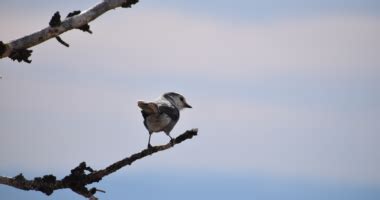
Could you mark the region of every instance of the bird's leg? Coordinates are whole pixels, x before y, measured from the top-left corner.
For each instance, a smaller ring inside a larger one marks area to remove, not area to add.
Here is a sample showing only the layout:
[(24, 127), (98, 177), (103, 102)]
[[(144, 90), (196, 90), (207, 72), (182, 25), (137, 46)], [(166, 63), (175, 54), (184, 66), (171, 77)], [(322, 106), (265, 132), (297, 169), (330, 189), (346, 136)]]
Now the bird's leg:
[(152, 148), (152, 145), (150, 144), (151, 136), (152, 133), (149, 133), (148, 146), (149, 149)]
[(170, 138), (170, 142), (173, 147), (174, 145), (174, 139), (168, 134), (167, 134)]

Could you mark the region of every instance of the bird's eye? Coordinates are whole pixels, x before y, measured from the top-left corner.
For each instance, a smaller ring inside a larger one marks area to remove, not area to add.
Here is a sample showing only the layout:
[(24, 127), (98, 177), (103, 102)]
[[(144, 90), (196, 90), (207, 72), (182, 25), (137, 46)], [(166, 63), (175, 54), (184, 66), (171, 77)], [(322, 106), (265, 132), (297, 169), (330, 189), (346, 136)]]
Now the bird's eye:
[(184, 97), (180, 97), (180, 100), (183, 101), (184, 101)]

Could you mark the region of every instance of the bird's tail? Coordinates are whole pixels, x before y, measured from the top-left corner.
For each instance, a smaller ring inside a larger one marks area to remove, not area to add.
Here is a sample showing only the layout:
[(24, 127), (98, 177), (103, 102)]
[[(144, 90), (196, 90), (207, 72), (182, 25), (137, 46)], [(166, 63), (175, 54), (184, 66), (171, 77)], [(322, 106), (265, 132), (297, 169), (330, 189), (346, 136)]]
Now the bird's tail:
[(156, 104), (152, 102), (137, 101), (139, 102), (137, 102), (139, 108), (140, 107), (145, 113), (150, 114), (158, 113), (158, 108)]

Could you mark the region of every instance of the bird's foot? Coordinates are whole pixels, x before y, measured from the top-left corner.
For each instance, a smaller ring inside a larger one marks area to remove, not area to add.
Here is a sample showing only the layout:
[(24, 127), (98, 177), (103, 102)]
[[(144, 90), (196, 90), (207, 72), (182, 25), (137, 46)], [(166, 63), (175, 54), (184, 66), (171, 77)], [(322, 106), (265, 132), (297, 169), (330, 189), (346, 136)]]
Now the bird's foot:
[(175, 142), (173, 138), (171, 138), (170, 142), (173, 147), (175, 144)]
[(154, 147), (150, 144), (148, 144), (147, 148), (150, 149), (152, 149)]

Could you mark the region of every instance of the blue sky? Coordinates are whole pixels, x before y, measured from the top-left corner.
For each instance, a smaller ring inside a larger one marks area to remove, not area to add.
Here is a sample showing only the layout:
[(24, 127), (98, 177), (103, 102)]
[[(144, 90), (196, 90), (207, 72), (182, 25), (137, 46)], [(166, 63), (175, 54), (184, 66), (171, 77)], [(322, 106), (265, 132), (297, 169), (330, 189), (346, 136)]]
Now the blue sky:
[[(186, 198), (213, 198), (228, 199), (232, 197), (266, 199), (379, 199), (380, 191), (379, 115), (380, 111), (380, 59), (378, 55), (380, 51), (380, 3), (376, 1), (306, 1), (287, 0), (283, 1), (162, 1), (142, 1), (131, 9), (117, 9), (106, 14), (90, 24), (94, 34), (90, 35), (77, 31), (68, 32), (61, 37), (72, 46), (66, 48), (52, 40), (33, 48), (32, 64), (20, 64), (7, 59), (0, 61), (0, 141), (0, 175), (13, 176), (20, 172), (30, 177), (52, 173), (62, 176), (79, 163), (85, 161), (95, 168), (100, 168), (144, 148), (148, 137), (135, 101), (142, 99), (151, 100), (168, 90), (183, 93), (194, 108), (183, 112), (179, 123), (171, 134), (175, 136), (190, 128), (200, 128), (199, 136), (173, 149), (137, 162), (132, 166), (105, 179), (99, 186), (108, 193), (98, 195), (103, 199), (122, 199), (126, 197), (144, 199), (177, 199), (180, 194), (188, 191)], [(39, 0), (35, 1), (2, 1), (0, 9), (1, 24), (0, 40), (9, 41), (45, 27), (51, 15), (58, 10), (64, 15), (73, 10), (89, 8), (96, 0), (55, 2)], [(43, 194), (19, 191), (0, 185), (0, 194), (8, 199), (43, 199)], [(49, 199), (82, 199), (69, 191), (65, 190), (53, 194)], [(153, 144), (167, 143), (165, 134), (155, 134), (152, 140)]]
[[(191, 175), (180, 173), (166, 173), (149, 171), (149, 172), (110, 177), (97, 186), (107, 190), (107, 194), (98, 194), (99, 199), (123, 199), (128, 198), (150, 199), (163, 198), (171, 200), (180, 199), (190, 200), (195, 198), (200, 199), (229, 199), (233, 198), (240, 199), (253, 198), (266, 200), (273, 199), (290, 199), (301, 200), (305, 199), (314, 200), (325, 200), (336, 199), (347, 200), (366, 199), (375, 200), (379, 198), (378, 188), (372, 187), (356, 187), (331, 184), (322, 184), (301, 180), (275, 179), (266, 177), (256, 176), (223, 175), (212, 173), (199, 173)], [(80, 199), (76, 194), (62, 190), (56, 192), (51, 198), (36, 192), (26, 192), (13, 189), (8, 189), (6, 192), (11, 195), (7, 199), (12, 200), (21, 199), (27, 197), (32, 200), (36, 199)], [(1, 186), (0, 191), (6, 191)]]

